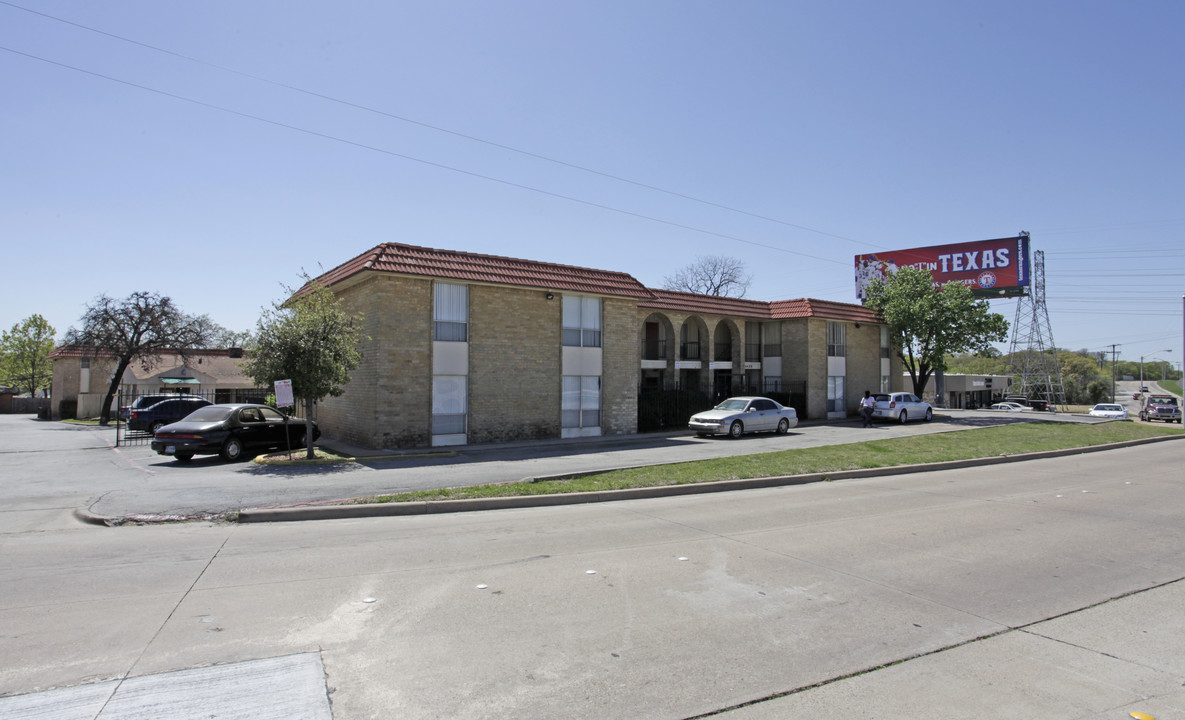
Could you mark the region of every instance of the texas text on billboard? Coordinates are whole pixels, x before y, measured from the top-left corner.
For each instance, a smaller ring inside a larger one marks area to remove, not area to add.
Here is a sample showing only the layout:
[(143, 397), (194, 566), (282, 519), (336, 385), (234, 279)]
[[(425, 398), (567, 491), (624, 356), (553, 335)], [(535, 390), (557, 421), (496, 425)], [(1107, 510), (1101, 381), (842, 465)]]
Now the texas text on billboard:
[(930, 271), (936, 286), (958, 281), (968, 285), (978, 297), (994, 297), (1023, 295), (1030, 284), (1029, 235), (1024, 234), (1015, 237), (883, 252), (855, 256), (855, 277), (857, 298), (864, 300), (866, 286), (875, 279), (883, 278), (901, 267), (912, 266)]

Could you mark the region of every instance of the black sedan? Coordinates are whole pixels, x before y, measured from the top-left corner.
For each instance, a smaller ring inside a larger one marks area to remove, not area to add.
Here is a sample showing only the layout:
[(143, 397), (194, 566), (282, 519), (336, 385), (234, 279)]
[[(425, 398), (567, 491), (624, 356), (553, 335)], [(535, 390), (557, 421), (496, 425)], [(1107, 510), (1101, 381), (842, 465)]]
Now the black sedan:
[[(150, 447), (159, 454), (173, 456), (177, 461), (186, 462), (196, 455), (218, 454), (226, 461), (237, 461), (264, 451), (305, 447), (306, 421), (287, 417), (271, 406), (255, 404), (218, 404), (204, 407), (192, 413), (180, 421), (164, 427), (155, 433)], [(321, 435), (314, 422), (312, 442)]]

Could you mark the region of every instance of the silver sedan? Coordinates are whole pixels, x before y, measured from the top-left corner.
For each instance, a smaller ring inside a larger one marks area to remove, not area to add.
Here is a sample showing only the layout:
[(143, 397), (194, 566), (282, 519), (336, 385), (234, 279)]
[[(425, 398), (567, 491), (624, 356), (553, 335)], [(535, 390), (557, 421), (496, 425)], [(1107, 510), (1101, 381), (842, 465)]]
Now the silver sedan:
[(796, 410), (764, 397), (734, 397), (724, 401), (711, 410), (696, 413), (689, 422), (689, 428), (700, 437), (721, 434), (725, 434), (737, 439), (747, 432), (759, 432), (766, 431), (784, 434), (797, 425), (798, 421)]

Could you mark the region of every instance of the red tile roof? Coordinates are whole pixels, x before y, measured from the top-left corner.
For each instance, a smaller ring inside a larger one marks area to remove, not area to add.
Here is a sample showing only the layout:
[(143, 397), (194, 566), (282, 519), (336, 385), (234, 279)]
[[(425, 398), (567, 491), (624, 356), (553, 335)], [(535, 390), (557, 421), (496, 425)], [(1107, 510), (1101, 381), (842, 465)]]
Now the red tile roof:
[[(456, 251), (435, 249), (396, 243), (383, 243), (328, 271), (314, 280), (328, 287), (365, 271), (374, 271), (461, 281), (529, 287), (544, 290), (570, 291), (598, 295), (639, 298), (639, 307), (683, 312), (770, 320), (806, 317), (815, 317), (873, 323), (881, 321), (875, 312), (859, 305), (810, 299), (768, 302), (645, 288), (639, 281), (625, 273)], [(308, 292), (309, 283), (296, 292), (297, 297)]]
[(882, 322), (875, 311), (860, 305), (813, 299), (799, 299), (770, 302), (711, 296), (652, 289), (655, 299), (641, 301), (638, 307), (703, 314), (771, 320), (813, 317), (859, 322), (878, 323)]
[[(330, 286), (366, 270), (483, 283), (497, 284), (622, 297), (648, 298), (652, 295), (639, 281), (625, 273), (577, 267), (543, 262), (420, 247), (396, 243), (384, 243), (321, 275), (314, 281)], [(298, 294), (307, 292), (308, 284)]]
[(883, 322), (878, 314), (870, 308), (860, 305), (807, 298), (782, 301), (771, 302), (771, 318), (776, 319), (785, 319), (807, 317), (813, 317), (860, 322), (877, 323)]
[(667, 290), (651, 289), (654, 299), (641, 301), (638, 307), (702, 314), (770, 319), (770, 303), (761, 301), (705, 295)]

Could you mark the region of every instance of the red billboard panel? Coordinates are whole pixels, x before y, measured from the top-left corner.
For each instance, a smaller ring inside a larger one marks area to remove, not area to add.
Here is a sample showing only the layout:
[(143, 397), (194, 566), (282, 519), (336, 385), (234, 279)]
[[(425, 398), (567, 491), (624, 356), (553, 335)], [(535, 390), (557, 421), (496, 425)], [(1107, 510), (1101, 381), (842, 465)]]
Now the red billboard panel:
[(863, 301), (866, 286), (875, 279), (882, 279), (899, 268), (908, 266), (921, 268), (930, 272), (936, 285), (940, 286), (952, 282), (960, 282), (969, 286), (978, 297), (995, 297), (1023, 295), (1030, 284), (1029, 235), (1025, 233), (1015, 237), (865, 254), (855, 256), (855, 280), (857, 297)]

